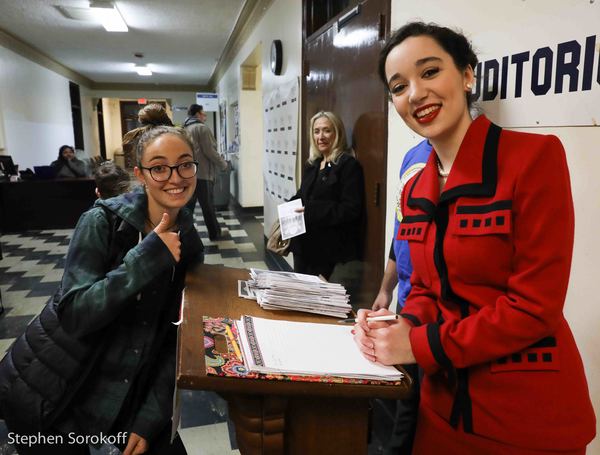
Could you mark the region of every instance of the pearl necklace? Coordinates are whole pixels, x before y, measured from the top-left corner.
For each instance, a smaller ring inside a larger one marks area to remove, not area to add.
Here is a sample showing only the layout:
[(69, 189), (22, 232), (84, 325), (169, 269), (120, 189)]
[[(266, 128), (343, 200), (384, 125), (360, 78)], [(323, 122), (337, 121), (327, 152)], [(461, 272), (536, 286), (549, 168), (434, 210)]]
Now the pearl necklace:
[(450, 170), (446, 171), (445, 172), (439, 159), (440, 158), (436, 156), (437, 171), (439, 176), (443, 178), (447, 178), (449, 176)]

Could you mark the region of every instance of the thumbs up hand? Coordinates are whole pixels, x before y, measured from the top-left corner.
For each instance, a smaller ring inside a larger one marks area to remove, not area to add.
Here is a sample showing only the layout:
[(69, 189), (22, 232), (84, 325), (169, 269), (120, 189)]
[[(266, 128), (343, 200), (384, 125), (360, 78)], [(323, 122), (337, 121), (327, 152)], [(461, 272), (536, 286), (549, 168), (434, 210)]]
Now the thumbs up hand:
[(168, 248), (177, 263), (180, 261), (181, 251), (181, 244), (178, 233), (168, 231), (171, 223), (169, 215), (165, 212), (162, 217), (160, 223), (155, 227), (154, 231)]

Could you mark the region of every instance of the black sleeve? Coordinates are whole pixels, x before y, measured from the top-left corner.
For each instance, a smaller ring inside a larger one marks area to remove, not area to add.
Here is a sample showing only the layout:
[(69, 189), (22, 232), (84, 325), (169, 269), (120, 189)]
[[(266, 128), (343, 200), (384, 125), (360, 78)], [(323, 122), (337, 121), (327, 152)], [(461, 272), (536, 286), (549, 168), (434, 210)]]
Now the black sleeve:
[(396, 262), (396, 257), (394, 247), (394, 242), (392, 239), (392, 242), (390, 246), (390, 250), (389, 253), (388, 258), (393, 261)]

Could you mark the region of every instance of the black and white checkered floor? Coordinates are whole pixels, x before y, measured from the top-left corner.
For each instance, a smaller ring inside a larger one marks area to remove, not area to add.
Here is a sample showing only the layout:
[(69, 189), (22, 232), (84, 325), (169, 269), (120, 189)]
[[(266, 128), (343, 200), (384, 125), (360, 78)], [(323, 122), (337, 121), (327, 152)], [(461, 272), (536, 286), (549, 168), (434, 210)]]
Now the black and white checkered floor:
[[(1, 235), (0, 239), (3, 257), (0, 261), (0, 288), (5, 311), (0, 317), (0, 358), (33, 317), (38, 314), (50, 296), (56, 291), (62, 276), (65, 258), (73, 229), (33, 231)], [(262, 209), (246, 211), (232, 209), (218, 212), (218, 219), (222, 228), (223, 237), (216, 241), (210, 241), (198, 205), (195, 214), (195, 222), (205, 247), (205, 263), (242, 268), (268, 268), (272, 270), (289, 270), (289, 266), (280, 258), (275, 258), (264, 250), (264, 241)], [(189, 454), (221, 455), (238, 453), (233, 428), (228, 419), (226, 403), (214, 393), (198, 391), (182, 391), (182, 413), (180, 434)], [(16, 453), (8, 441), (7, 429), (0, 419), (0, 455), (8, 455)], [(104, 447), (98, 451), (91, 451), (96, 455), (119, 454), (116, 448)], [(369, 455), (381, 454), (381, 445), (375, 439), (370, 446)]]

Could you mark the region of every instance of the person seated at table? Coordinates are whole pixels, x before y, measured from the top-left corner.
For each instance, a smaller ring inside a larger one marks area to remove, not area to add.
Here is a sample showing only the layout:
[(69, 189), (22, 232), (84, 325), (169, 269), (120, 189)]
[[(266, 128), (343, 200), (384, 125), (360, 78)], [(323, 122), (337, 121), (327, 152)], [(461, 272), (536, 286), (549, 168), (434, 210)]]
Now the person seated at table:
[(294, 254), (294, 271), (299, 273), (321, 275), (326, 279), (330, 278), (336, 264), (360, 259), (364, 218), (364, 179), (361, 164), (353, 157), (347, 146), (344, 124), (334, 113), (321, 111), (314, 115), (310, 122), (310, 155), (300, 188), (292, 200), (301, 198), (304, 207), (296, 212), (304, 212), (306, 233), (291, 239), (290, 249)]
[(88, 173), (84, 162), (76, 157), (73, 147), (66, 145), (60, 147), (57, 160), (53, 161), (50, 165), (55, 169), (57, 178), (76, 178), (87, 177)]
[(107, 199), (129, 191), (130, 185), (130, 176), (125, 170), (112, 161), (109, 160), (102, 163), (95, 169), (94, 176), (96, 187), (95, 192), (97, 197), (101, 199)]

